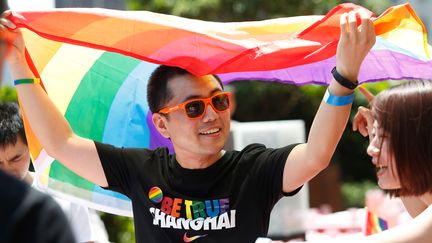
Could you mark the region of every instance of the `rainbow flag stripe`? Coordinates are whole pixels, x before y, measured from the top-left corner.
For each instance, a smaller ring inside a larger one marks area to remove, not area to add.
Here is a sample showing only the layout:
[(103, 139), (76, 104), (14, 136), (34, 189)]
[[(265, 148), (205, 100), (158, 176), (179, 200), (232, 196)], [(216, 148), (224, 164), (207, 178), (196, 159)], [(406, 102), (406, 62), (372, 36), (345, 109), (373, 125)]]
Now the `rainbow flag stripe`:
[[(153, 148), (166, 145), (173, 151), (170, 142), (159, 135), (153, 126), (146, 98), (146, 83), (150, 73), (159, 63), (182, 67), (197, 75), (219, 74), (225, 83), (245, 79), (255, 79), (284, 82), (299, 85), (314, 83), (326, 85), (329, 81), (329, 73), (335, 62), (334, 58), (339, 35), (339, 17), (342, 13), (361, 8), (353, 4), (341, 4), (324, 16), (301, 16), (253, 22), (225, 23), (207, 22), (142, 11), (132, 12), (98, 9), (60, 9), (45, 11), (13, 12), (11, 19), (22, 30), (27, 49), (27, 60), (34, 74), (42, 80), (41, 85), (78, 135), (117, 146)], [(360, 82), (410, 78), (419, 79), (432, 79), (432, 70), (424, 26), (409, 5), (405, 4), (390, 8), (374, 21), (378, 42), (366, 59), (360, 73)], [(24, 114), (25, 126), (39, 184), (53, 192), (100, 210), (123, 215), (131, 215), (130, 200), (123, 195), (103, 189), (83, 179), (67, 169), (59, 162), (47, 155), (30, 128)], [(152, 199), (159, 200), (158, 195), (151, 194)]]
[(370, 235), (378, 233), (388, 229), (388, 227), (387, 222), (383, 219), (379, 217), (374, 213), (366, 209), (367, 213), (367, 218), (365, 231), (365, 235)]

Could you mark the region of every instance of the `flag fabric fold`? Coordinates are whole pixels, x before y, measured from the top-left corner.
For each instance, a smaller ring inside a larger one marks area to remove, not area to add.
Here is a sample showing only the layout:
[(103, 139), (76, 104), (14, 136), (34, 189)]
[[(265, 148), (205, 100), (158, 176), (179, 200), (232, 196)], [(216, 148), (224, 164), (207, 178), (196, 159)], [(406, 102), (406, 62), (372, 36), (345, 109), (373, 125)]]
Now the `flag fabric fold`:
[[(218, 74), (224, 83), (247, 79), (276, 81), (301, 85), (312, 83), (326, 85), (330, 80), (330, 70), (335, 64), (335, 54), (340, 32), (339, 27), (339, 18), (342, 13), (363, 8), (352, 4), (343, 4), (336, 7), (325, 16), (303, 16), (251, 22), (223, 23), (201, 21), (143, 11), (119, 11), (103, 9), (59, 9), (43, 11), (13, 12), (11, 19), (23, 33), (26, 49), (27, 61), (34, 74), (42, 80), (41, 84), (50, 98), (68, 121), (77, 135), (116, 146), (154, 148), (160, 146), (172, 147), (169, 141), (159, 135), (153, 126), (146, 98), (146, 86), (149, 75), (158, 64), (183, 67), (195, 75)], [(392, 79), (432, 79), (432, 65), (429, 55), (425, 28), (410, 6), (406, 4), (391, 8), (374, 20), (377, 42), (361, 67), (358, 81), (368, 82)], [(25, 127), (38, 181), (44, 188), (100, 210), (123, 215), (131, 215), (130, 200), (124, 196), (101, 188), (71, 172), (58, 161), (47, 155), (30, 128), (24, 113)]]

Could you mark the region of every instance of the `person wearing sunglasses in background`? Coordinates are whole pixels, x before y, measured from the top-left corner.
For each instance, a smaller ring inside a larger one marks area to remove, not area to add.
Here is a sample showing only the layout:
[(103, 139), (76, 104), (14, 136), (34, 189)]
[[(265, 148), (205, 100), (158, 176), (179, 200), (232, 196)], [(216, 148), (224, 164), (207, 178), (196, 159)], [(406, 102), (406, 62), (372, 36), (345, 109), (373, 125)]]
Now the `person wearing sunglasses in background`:
[[(71, 229), (65, 216), (60, 208), (52, 198), (38, 191), (31, 188), (24, 183), (9, 175), (4, 173), (0, 169), (0, 242), (5, 243), (19, 243), (23, 242), (46, 243), (74, 243), (75, 241)], [(9, 53), (12, 39), (8, 32), (2, 24), (0, 24), (0, 77), (2, 77), (2, 69), (5, 58)], [(7, 7), (5, 1), (0, 1), (0, 10), (3, 12)], [(3, 125), (3, 120), (0, 116), (0, 129)], [(0, 146), (1, 153), (7, 148)], [(3, 82), (0, 78), (0, 87)], [(3, 134), (0, 132), (0, 137), (3, 138)], [(0, 159), (0, 165), (4, 162)]]
[[(223, 85), (215, 75), (195, 76), (180, 68), (161, 66), (154, 71), (148, 83), (148, 102), (152, 115), (153, 124), (161, 135), (171, 140), (175, 153), (171, 155), (166, 147), (153, 150), (141, 148), (117, 148), (75, 135), (67, 122), (39, 85), (29, 84), (28, 80), (38, 83), (27, 66), (24, 56), (24, 44), (19, 30), (11, 30), (16, 36), (13, 53), (8, 59), (23, 108), (36, 135), (49, 155), (55, 158), (77, 174), (101, 186), (127, 195), (132, 202), (137, 242), (216, 242), (254, 242), (256, 238), (267, 235), (270, 213), (275, 203), (282, 197), (296, 194), (303, 184), (327, 167), (347, 123), (358, 73), (363, 60), (375, 42), (374, 26), (367, 13), (352, 12), (341, 16), (341, 37), (337, 50), (337, 63), (333, 73), (335, 78), (331, 82), (311, 128), (307, 143), (290, 145), (276, 149), (268, 148), (260, 144), (251, 144), (241, 151), (223, 151), (230, 129), (230, 94), (223, 91)], [(5, 19), (4, 24), (11, 29), (16, 27)], [(357, 28), (357, 18), (362, 20)]]

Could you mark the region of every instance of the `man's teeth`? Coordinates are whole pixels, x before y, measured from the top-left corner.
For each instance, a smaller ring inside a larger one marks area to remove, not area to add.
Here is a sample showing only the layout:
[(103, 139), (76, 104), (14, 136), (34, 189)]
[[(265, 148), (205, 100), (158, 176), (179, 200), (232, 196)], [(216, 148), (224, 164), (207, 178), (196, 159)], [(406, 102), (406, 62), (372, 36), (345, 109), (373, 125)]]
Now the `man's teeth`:
[(220, 130), (220, 128), (216, 128), (203, 132), (202, 132), (199, 134), (206, 135), (213, 134), (219, 132)]

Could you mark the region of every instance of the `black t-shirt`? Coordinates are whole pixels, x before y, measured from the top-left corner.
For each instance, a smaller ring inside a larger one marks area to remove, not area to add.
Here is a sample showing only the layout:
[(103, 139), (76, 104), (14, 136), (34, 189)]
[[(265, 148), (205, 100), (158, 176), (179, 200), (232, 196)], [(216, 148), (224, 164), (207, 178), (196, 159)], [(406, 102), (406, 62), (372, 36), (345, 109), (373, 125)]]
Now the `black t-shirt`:
[(66, 218), (59, 206), (52, 198), (37, 191), (20, 181), (5, 174), (0, 171), (0, 242), (5, 243), (26, 243), (30, 242), (39, 243), (75, 243), (72, 231)]
[[(176, 160), (174, 155), (169, 155), (167, 148), (160, 148), (155, 150), (141, 149), (122, 149), (96, 142), (97, 149), (110, 189), (125, 194), (131, 199), (132, 203), (137, 242), (198, 242), (254, 242), (258, 236), (266, 236), (268, 229), (270, 212), (277, 201), (284, 195), (282, 191), (282, 181), (285, 162), (294, 145), (278, 149), (267, 149), (264, 145), (256, 144), (249, 145), (241, 151), (227, 151), (219, 160), (209, 167), (204, 169), (186, 169), (181, 167)], [(298, 190), (285, 195), (295, 195)]]

